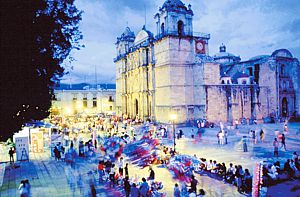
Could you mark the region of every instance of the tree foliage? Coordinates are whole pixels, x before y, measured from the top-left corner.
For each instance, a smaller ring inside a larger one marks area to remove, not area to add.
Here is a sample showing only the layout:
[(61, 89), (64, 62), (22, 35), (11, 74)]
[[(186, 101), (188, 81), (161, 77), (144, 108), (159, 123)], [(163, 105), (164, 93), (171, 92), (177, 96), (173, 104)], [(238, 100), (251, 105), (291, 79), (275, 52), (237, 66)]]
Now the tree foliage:
[(71, 49), (78, 49), (81, 47), (79, 42), (82, 37), (79, 27), (79, 23), (81, 19), (81, 13), (74, 4), (74, 0), (1, 0), (0, 27), (1, 68), (0, 81), (0, 140), (5, 140), (13, 135), (14, 132), (20, 129), (23, 124), (32, 120), (41, 120), (48, 116), (51, 105), (51, 101), (54, 97), (53, 93), (53, 89), (65, 72), (61, 64), (69, 56)]

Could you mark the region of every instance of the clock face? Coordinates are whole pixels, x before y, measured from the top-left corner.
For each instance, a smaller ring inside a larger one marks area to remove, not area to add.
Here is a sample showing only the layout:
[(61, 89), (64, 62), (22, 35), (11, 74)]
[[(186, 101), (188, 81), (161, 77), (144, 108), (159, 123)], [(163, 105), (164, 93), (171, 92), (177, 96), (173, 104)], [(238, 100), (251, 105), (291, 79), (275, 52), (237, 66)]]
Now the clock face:
[(201, 51), (201, 49), (202, 51), (204, 47), (202, 43), (200, 42), (198, 42), (197, 45), (197, 49)]
[(205, 52), (205, 41), (201, 41), (203, 40), (199, 41), (196, 41), (196, 53), (200, 54), (204, 54)]

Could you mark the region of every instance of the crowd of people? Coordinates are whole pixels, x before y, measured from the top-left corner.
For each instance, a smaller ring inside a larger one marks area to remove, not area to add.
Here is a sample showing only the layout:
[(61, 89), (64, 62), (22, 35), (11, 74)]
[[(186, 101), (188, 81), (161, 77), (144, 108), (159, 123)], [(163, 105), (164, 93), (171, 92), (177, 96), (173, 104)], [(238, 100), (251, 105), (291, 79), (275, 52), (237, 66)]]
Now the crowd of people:
[(212, 178), (219, 179), (217, 180), (222, 180), (223, 182), (235, 185), (237, 188), (238, 192), (243, 193), (250, 193), (252, 188), (252, 176), (249, 171), (249, 169), (245, 169), (240, 165), (233, 165), (231, 162), (228, 167), (227, 167), (225, 163), (219, 163), (218, 164), (216, 160), (207, 160), (204, 158), (200, 158), (201, 162), (195, 171), (200, 174), (206, 174)]
[[(142, 121), (138, 119), (134, 120), (128, 119), (125, 121), (118, 119), (109, 119), (101, 118), (89, 119), (85, 118), (86, 123), (82, 126), (79, 120), (65, 120), (64, 130), (65, 142), (59, 143), (54, 147), (53, 152), (55, 159), (67, 162), (74, 163), (78, 152), (78, 157), (87, 158), (93, 156), (97, 150), (97, 144), (100, 151), (103, 144), (102, 139), (99, 135), (91, 134), (91, 139), (85, 142), (80, 138), (80, 133), (92, 134), (94, 130), (101, 131), (108, 139), (116, 136), (120, 137), (125, 144), (138, 140), (137, 132), (137, 127), (133, 128), (132, 124), (138, 124)], [(114, 160), (104, 157), (98, 161), (97, 171), (99, 184), (105, 184), (112, 188), (122, 187), (126, 196), (137, 196), (146, 197), (152, 194), (164, 196), (164, 193), (160, 191), (163, 187), (162, 183), (155, 181), (155, 173), (153, 168), (149, 167), (149, 176), (138, 179), (130, 175), (128, 171), (129, 163), (125, 162), (123, 157), (119, 153)], [(252, 188), (252, 176), (248, 170), (239, 165), (220, 163), (215, 160), (207, 160), (204, 158), (200, 158), (199, 166), (193, 166), (189, 185), (176, 183), (174, 187), (174, 196), (179, 197), (205, 196), (205, 192), (203, 189), (197, 190), (198, 183), (194, 173), (205, 174), (212, 178), (237, 186), (238, 193), (250, 193)], [(273, 164), (264, 165), (263, 170), (263, 176), (264, 184), (270, 185), (281, 179), (281, 174), (287, 174), (289, 178), (296, 178), (299, 174), (300, 167), (297, 153), (295, 152), (292, 158), (285, 163), (282, 170), (278, 161)], [(168, 165), (169, 159), (180, 153), (167, 146), (161, 146), (159, 158), (160, 163)], [(173, 134), (165, 127), (161, 126), (156, 129), (148, 131), (146, 138), (166, 138)], [(280, 146), (286, 150), (285, 137), (283, 133), (280, 137), (280, 142), (275, 138), (273, 143), (274, 149), (274, 156), (278, 157), (278, 150)], [(223, 145), (227, 144), (227, 139), (228, 135), (227, 131), (221, 128), (217, 135), (218, 140), (218, 144)], [(29, 193), (22, 196), (30, 196), (30, 186), (27, 179), (27, 184), (24, 180), (20, 186), (20, 193), (27, 190)], [(256, 132), (251, 130), (249, 134), (250, 139), (255, 145), (257, 141)], [(262, 129), (259, 133), (260, 141), (264, 142), (265, 134)], [(182, 130), (178, 130), (177, 135), (177, 139), (183, 138), (184, 134)], [(91, 183), (91, 194), (95, 196), (95, 183)], [(201, 138), (202, 130), (198, 130), (199, 139)], [(80, 128), (77, 130), (74, 125)], [(202, 128), (201, 123), (198, 128)], [(70, 145), (66, 142), (71, 142)]]
[(128, 164), (127, 162), (125, 165), (123, 157), (121, 157), (115, 162), (108, 159), (100, 160), (97, 167), (98, 173), (98, 180), (99, 184), (108, 184), (112, 188), (119, 187), (123, 187), (126, 197), (132, 196), (133, 197), (137, 197), (142, 196), (140, 197), (157, 196), (164, 196), (164, 193), (159, 192), (163, 187), (161, 182), (155, 182), (155, 173), (151, 166), (149, 169), (149, 175), (147, 179), (143, 177), (140, 182), (134, 177), (129, 177)]
[(278, 183), (285, 180), (292, 180), (296, 178), (300, 178), (300, 166), (299, 157), (297, 153), (298, 152), (294, 152), (291, 159), (287, 159), (282, 168), (279, 161), (273, 162), (275, 163), (270, 163), (266, 162), (263, 166), (263, 176), (262, 174), (263, 181), (263, 185), (267, 187)]

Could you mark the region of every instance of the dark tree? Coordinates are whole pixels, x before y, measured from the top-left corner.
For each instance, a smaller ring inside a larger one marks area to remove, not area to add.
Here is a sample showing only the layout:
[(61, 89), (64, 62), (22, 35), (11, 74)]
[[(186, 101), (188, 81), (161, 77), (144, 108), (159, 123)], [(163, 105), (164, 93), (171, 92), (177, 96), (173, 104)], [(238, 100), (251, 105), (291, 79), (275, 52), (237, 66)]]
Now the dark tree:
[(82, 37), (79, 27), (79, 23), (81, 19), (81, 13), (74, 4), (74, 0), (1, 0), (0, 7), (1, 11), (0, 16), (0, 61), (1, 65), (0, 84), (0, 140), (5, 140), (13, 135), (14, 132), (19, 130), (24, 123), (33, 120), (41, 120), (48, 116), (51, 105), (51, 101), (54, 97), (53, 93), (53, 89), (65, 72), (61, 65), (68, 56), (71, 50), (80, 48), (79, 41)]

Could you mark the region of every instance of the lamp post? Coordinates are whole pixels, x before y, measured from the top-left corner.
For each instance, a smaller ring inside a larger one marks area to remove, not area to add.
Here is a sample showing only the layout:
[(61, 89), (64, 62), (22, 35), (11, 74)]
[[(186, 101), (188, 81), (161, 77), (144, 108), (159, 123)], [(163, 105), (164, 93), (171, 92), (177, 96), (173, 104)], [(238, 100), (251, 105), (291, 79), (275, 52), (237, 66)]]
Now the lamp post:
[(176, 142), (175, 127), (175, 120), (177, 119), (177, 115), (175, 114), (171, 114), (170, 117), (172, 121), (173, 131), (174, 145), (173, 143), (174, 151), (175, 154), (176, 150), (175, 148), (176, 146)]

